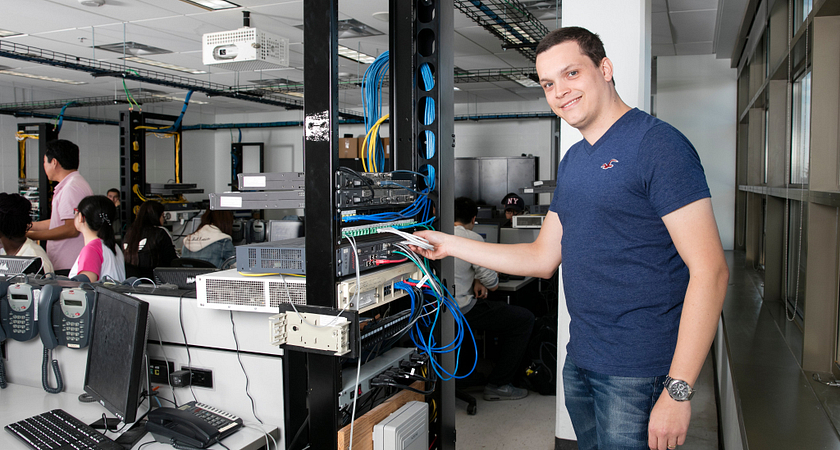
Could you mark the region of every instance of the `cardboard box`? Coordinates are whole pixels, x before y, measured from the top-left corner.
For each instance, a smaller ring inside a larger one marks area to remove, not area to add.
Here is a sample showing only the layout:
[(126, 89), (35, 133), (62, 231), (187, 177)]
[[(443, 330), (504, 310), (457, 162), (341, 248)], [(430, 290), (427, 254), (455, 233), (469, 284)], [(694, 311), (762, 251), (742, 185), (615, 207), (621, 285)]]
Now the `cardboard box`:
[(359, 158), (359, 140), (356, 138), (339, 138), (339, 142), (338, 147), (339, 158)]
[[(366, 157), (367, 151), (365, 147), (365, 138), (364, 136), (358, 138), (359, 159)], [(380, 139), (384, 147), (385, 151), (385, 158), (390, 158), (390, 139), (387, 137), (381, 137)], [(361, 152), (364, 147), (364, 154)]]

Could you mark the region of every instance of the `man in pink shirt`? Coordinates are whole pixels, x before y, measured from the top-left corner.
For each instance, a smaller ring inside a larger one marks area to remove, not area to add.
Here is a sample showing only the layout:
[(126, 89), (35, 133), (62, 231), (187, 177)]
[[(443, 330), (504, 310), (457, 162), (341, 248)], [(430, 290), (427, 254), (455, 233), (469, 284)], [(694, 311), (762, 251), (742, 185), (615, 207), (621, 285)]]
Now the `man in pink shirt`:
[(56, 140), (48, 143), (44, 159), (44, 169), (48, 179), (58, 183), (53, 191), (51, 219), (34, 222), (26, 237), (35, 240), (47, 240), (47, 253), (57, 273), (68, 273), (84, 246), (84, 239), (74, 226), (75, 209), (83, 198), (93, 194), (90, 186), (78, 172), (79, 160), (79, 148), (72, 142), (65, 140)]

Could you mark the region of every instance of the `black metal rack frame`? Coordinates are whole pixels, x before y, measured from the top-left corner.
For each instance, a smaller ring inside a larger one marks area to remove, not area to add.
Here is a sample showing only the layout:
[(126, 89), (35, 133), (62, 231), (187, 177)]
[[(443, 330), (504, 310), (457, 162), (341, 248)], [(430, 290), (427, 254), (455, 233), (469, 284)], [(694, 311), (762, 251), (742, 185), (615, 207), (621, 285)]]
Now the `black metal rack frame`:
[[(452, 49), (454, 12), (453, 0), (390, 0), (390, 70), (391, 76), (390, 111), (390, 130), (394, 168), (434, 174), (436, 189), (429, 196), (436, 206), (437, 218), (435, 228), (449, 233), (453, 232), (453, 74), (454, 66)], [(307, 304), (337, 311), (335, 257), (340, 240), (340, 216), (337, 212), (332, 175), (338, 168), (338, 114), (337, 35), (338, 0), (308, 0), (304, 5), (304, 38), (306, 56), (304, 60), (304, 143), (306, 190), (306, 221), (307, 277), (318, 282), (307, 283)], [(286, 350), (284, 370), (287, 446), (291, 448), (337, 449), (340, 424), (338, 397), (342, 383), (340, 357), (303, 353)], [(438, 405), (439, 416), (430, 426), (436, 438), (434, 449), (455, 449), (454, 381), (441, 382), (433, 397)], [(450, 260), (432, 264), (442, 282), (449, 288), (454, 278), (454, 262)], [(416, 83), (420, 76), (419, 68), (422, 63), (430, 63), (436, 83), (430, 90), (424, 90)], [(423, 123), (418, 109), (419, 99), (435, 101), (435, 120), (429, 124)], [(454, 336), (454, 322), (451, 314), (444, 314), (439, 340), (448, 343)], [(425, 134), (427, 130), (435, 134), (436, 149), (430, 158), (425, 151)], [(442, 354), (444, 368), (454, 371), (454, 354)], [(295, 434), (308, 421), (301, 436), (309, 436), (291, 446)], [(307, 417), (298, 412), (308, 408)]]
[[(144, 201), (132, 190), (135, 185), (143, 192), (146, 188), (146, 133), (155, 130), (137, 129), (142, 126), (156, 126), (165, 127), (170, 126), (177, 120), (179, 116), (166, 115), (129, 110), (120, 112), (120, 130), (119, 135), (120, 157), (120, 189), (121, 193), (120, 218), (123, 224), (129, 224), (133, 222), (136, 210)], [(181, 162), (177, 166), (175, 174), (176, 183), (181, 181), (183, 173), (183, 160), (182, 153), (183, 143), (174, 145), (174, 158)], [(180, 133), (180, 129), (175, 131)]]

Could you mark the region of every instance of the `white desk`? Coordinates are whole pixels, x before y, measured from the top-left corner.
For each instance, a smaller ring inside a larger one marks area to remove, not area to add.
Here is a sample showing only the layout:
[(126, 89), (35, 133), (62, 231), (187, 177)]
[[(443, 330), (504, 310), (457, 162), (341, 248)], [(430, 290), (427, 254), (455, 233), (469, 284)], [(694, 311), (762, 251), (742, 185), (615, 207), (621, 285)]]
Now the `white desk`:
[[(100, 418), (103, 413), (113, 416), (97, 403), (82, 403), (78, 401), (78, 395), (64, 392), (57, 394), (49, 394), (40, 388), (10, 383), (6, 389), (0, 390), (0, 425), (4, 426), (11, 423), (45, 412), (58, 408), (62, 409), (86, 423), (91, 423)], [(243, 428), (221, 442), (231, 449), (255, 450), (265, 445), (265, 436), (253, 428)], [(7, 450), (26, 450), (32, 448), (4, 429), (0, 434), (0, 448)], [(159, 443), (151, 443), (142, 448), (147, 449), (173, 449), (169, 444)], [(153, 441), (153, 437), (148, 434), (135, 445), (135, 449), (144, 443)], [(277, 427), (271, 427), (270, 431), (276, 438), (278, 434)], [(208, 448), (212, 449), (225, 450), (220, 445), (216, 444)], [(117, 435), (113, 433), (106, 433), (109, 438), (116, 439)]]

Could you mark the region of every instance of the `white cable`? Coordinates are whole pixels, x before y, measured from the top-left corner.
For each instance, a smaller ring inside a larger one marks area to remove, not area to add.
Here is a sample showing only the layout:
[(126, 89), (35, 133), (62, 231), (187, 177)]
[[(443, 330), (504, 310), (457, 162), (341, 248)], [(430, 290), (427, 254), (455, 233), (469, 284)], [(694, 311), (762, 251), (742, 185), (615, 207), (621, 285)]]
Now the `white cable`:
[(377, 229), (377, 233), (390, 233), (395, 234), (406, 239), (405, 243), (419, 247), (428, 250), (434, 250), (434, 246), (432, 245), (425, 239), (415, 235), (398, 230), (392, 227), (385, 227)]
[[(162, 342), (162, 338), (161, 334), (160, 329), (153, 314), (150, 309), (148, 314), (151, 318), (157, 332), (158, 336), (158, 342), (161, 348), (161, 351), (163, 355), (164, 362), (166, 365), (167, 379), (167, 383), (170, 388), (173, 396), (173, 403), (177, 406), (177, 400), (173, 386), (171, 385), (171, 381), (168, 375), (169, 363), (168, 357), (166, 355), (164, 346)], [(150, 394), (149, 394), (151, 399), (151, 392)], [(173, 365), (174, 368), (174, 362)]]
[(353, 406), (351, 416), (351, 422), (350, 437), (349, 450), (352, 450), (353, 442), (353, 437), (355, 417), (356, 408), (356, 404), (358, 397), (358, 393), (360, 381), (361, 356), (358, 357), (357, 372), (356, 381), (354, 391), (354, 395)]
[(275, 437), (270, 433), (265, 431), (265, 429), (258, 425), (254, 423), (244, 423), (245, 427), (251, 428), (259, 431), (265, 435), (266, 447), (267, 450), (271, 450), (271, 447), (269, 443), (269, 437), (274, 444), (274, 450), (280, 450), (279, 445)]
[(145, 280), (147, 280), (154, 285), (155, 289), (157, 288), (157, 285), (152, 279), (145, 277), (141, 278), (139, 278), (134, 281), (131, 285), (133, 287), (135, 287), (138, 282)]

